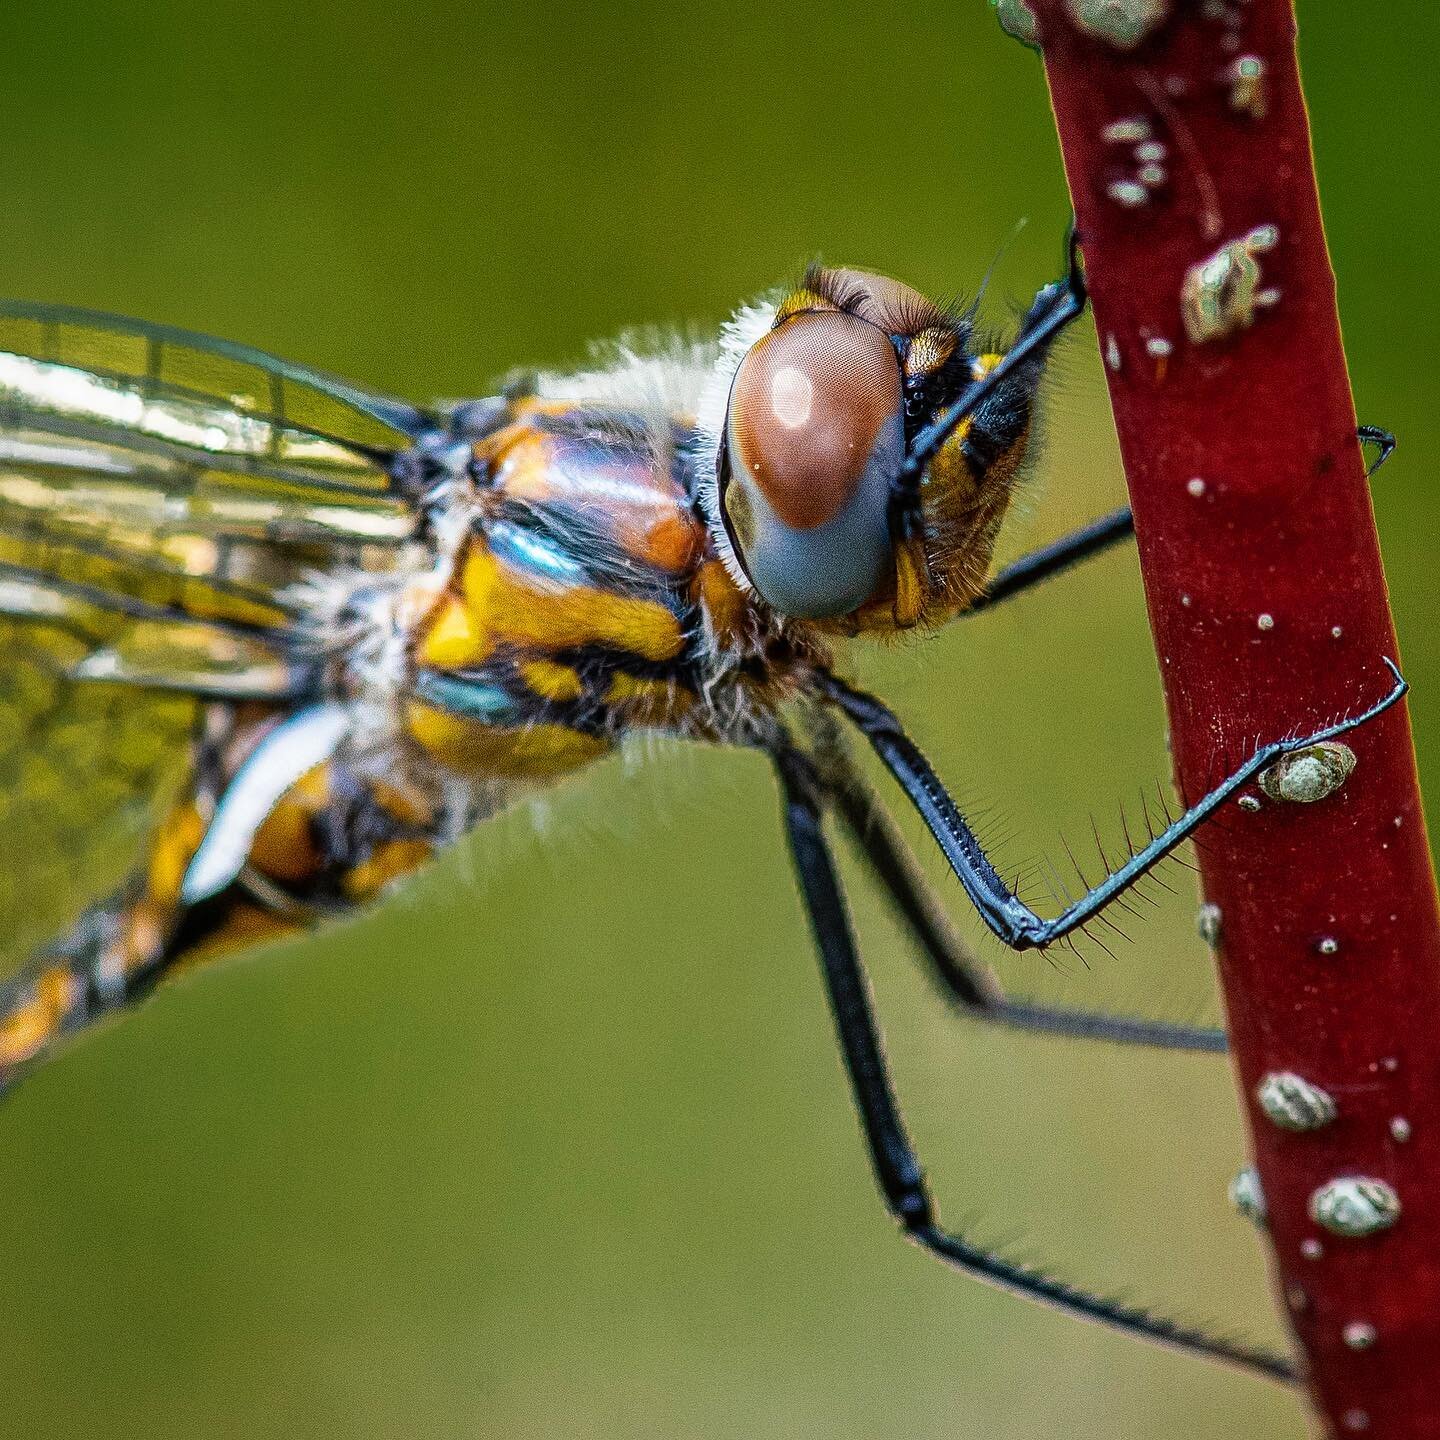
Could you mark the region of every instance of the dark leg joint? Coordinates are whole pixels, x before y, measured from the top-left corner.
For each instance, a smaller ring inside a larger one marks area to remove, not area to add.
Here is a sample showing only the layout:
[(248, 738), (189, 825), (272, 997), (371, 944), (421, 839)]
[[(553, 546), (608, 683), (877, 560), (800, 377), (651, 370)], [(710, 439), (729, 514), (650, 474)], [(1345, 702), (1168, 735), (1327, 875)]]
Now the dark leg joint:
[(933, 1208), (928, 1195), (922, 1186), (917, 1185), (914, 1189), (909, 1190), (898, 1196), (892, 1195), (887, 1197), (889, 1208), (908, 1233), (915, 1233), (932, 1227), (934, 1222)]

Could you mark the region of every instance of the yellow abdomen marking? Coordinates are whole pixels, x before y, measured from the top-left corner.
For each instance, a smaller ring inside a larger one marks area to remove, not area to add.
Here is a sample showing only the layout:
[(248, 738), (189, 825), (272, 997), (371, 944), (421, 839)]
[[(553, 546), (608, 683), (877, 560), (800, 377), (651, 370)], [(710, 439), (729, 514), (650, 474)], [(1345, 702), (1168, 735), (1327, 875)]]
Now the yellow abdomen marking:
[(692, 692), (665, 680), (643, 678), (617, 672), (611, 679), (604, 695), (605, 704), (622, 713), (629, 724), (642, 726), (670, 724), (679, 724), (694, 706), (696, 698)]
[(350, 869), (343, 878), (342, 884), (346, 898), (355, 904), (371, 900), (391, 883), (417, 869), (431, 858), (435, 847), (424, 839), (398, 839), (376, 847), (368, 858)]
[(437, 605), (418, 651), (419, 662), (437, 669), (460, 669), (481, 664), (493, 649), (493, 638), (483, 619), (464, 599), (451, 593), (446, 593)]
[(0, 1066), (8, 1067), (32, 1058), (50, 1041), (74, 1000), (74, 990), (80, 983), (63, 964), (58, 964), (41, 972), (34, 981), (34, 994), (29, 1002), (12, 1011), (0, 1024)]

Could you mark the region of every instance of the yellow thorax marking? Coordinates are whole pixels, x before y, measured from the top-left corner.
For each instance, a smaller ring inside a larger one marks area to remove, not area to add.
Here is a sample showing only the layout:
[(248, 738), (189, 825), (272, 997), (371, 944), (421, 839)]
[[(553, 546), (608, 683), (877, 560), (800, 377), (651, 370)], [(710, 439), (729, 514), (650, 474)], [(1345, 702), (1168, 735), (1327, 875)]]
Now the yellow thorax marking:
[(533, 693), (544, 699), (559, 702), (578, 700), (584, 689), (580, 676), (573, 667), (559, 664), (546, 659), (533, 659), (522, 662), (519, 668), (521, 678)]
[(589, 735), (559, 724), (543, 723), (517, 728), (487, 726), (419, 701), (412, 701), (407, 708), (408, 725), (415, 740), (443, 763), (458, 771), (519, 778), (542, 778), (573, 769), (604, 754), (611, 744), (605, 737)]

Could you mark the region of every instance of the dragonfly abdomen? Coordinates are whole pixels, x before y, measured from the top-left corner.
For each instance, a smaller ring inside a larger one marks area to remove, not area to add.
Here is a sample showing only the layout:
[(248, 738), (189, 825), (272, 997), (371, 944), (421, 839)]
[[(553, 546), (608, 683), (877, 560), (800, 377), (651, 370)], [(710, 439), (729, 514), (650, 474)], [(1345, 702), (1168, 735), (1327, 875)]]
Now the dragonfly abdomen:
[(58, 1041), (142, 997), (159, 980), (367, 903), (397, 879), (414, 871), (499, 803), (499, 796), (478, 786), (458, 791), (403, 772), (359, 744), (308, 768), (286, 788), (244, 840), (243, 851), (207, 893), (194, 893), (198, 859), (236, 803), (236, 781), (246, 770), (223, 757), (258, 753), (266, 738), (284, 729), (288, 718), (217, 710), (200, 746), (192, 789), (169, 810), (151, 837), (146, 861), (114, 895), (89, 909), (69, 931), (0, 986), (0, 1090), (53, 1049)]

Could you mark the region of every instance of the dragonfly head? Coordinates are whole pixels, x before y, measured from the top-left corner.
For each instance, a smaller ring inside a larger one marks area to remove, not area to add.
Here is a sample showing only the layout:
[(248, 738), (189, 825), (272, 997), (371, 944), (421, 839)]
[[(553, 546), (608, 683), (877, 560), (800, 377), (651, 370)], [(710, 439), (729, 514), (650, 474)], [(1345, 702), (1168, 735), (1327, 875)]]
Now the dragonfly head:
[[(715, 393), (702, 412), (702, 464), (713, 461), (713, 481), (705, 474), (702, 493), (716, 545), (736, 579), (783, 616), (853, 629), (903, 628), (944, 607), (947, 565), (956, 566), (946, 523), (974, 510), (975, 488), (931, 484), (964, 465), (962, 425), (932, 460), (921, 492), (909, 498), (916, 514), (904, 515), (905, 495), (897, 485), (911, 441), (974, 377), (968, 316), (945, 311), (906, 284), (865, 271), (811, 267), (800, 287), (777, 304), (743, 310), (726, 333)], [(984, 555), (966, 557), (974, 585), (983, 580), (999, 512), (984, 535)], [(918, 546), (909, 558), (900, 554), (907, 528)], [(902, 571), (907, 561), (923, 583), (907, 585)]]

